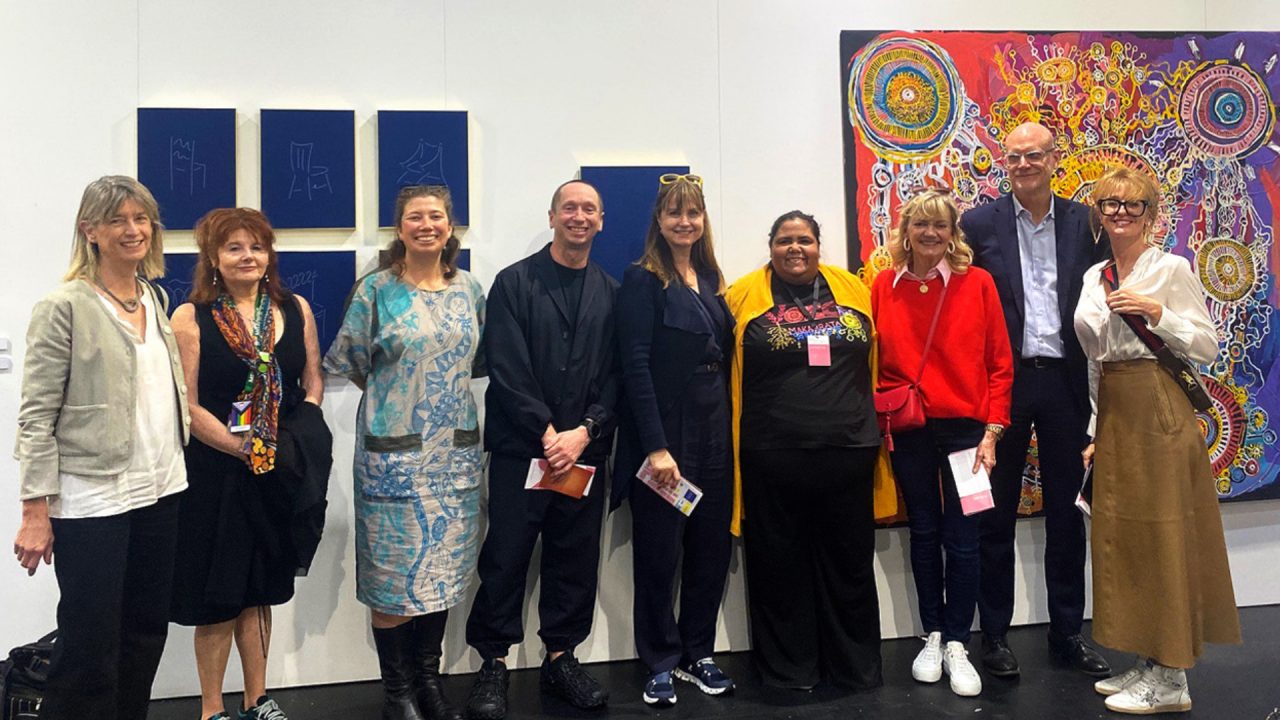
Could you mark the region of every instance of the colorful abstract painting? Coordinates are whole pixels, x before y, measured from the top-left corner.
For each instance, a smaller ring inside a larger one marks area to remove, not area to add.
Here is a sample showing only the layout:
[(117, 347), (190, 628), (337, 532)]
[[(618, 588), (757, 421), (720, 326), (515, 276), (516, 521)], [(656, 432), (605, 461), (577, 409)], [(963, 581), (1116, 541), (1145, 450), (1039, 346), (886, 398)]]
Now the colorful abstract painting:
[[(1215, 406), (1200, 418), (1221, 499), (1280, 498), (1280, 452), (1275, 421), (1280, 423), (1280, 341), (1273, 320), (1280, 255), (1274, 248), (1274, 234), (1280, 215), (1280, 144), (1276, 124), (1276, 99), (1280, 98), (1279, 33), (917, 32), (849, 32), (841, 33), (842, 97), (846, 204), (850, 262), (869, 275), (889, 265), (885, 244), (899, 206), (916, 185), (944, 183), (953, 188), (964, 210), (1009, 192), (1009, 181), (999, 161), (1001, 138), (1022, 122), (1037, 121), (1054, 130), (1062, 159), (1054, 177), (1054, 192), (1087, 203), (1093, 183), (1105, 170), (1122, 165), (1149, 172), (1162, 186), (1162, 202), (1156, 232), (1165, 250), (1188, 258), (1203, 283), (1210, 312), (1218, 327), (1221, 351), (1216, 361), (1202, 369)], [(1024, 481), (1024, 509), (1038, 506), (1038, 476), (1032, 451)]]

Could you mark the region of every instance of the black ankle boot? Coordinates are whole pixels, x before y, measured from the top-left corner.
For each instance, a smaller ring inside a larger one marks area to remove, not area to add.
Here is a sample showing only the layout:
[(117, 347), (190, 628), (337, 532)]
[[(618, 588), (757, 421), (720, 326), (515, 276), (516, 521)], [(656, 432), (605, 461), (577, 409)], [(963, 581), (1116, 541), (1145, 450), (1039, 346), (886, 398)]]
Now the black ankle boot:
[(439, 672), (443, 638), (447, 617), (447, 610), (416, 617), (412, 621), (414, 637), (413, 683), (419, 708), (428, 720), (464, 720), (464, 714), (449, 703), (445, 695)]
[(384, 699), (381, 720), (426, 720), (417, 707), (412, 685), (414, 635), (412, 621), (390, 628), (384, 629), (372, 628), (377, 651), (384, 690)]

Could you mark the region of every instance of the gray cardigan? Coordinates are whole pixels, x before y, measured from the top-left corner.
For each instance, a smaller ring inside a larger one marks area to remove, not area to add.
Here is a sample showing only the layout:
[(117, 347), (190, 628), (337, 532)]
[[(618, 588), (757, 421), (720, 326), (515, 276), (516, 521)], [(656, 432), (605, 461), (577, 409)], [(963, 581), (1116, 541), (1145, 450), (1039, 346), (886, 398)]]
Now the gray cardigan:
[[(59, 494), (59, 474), (65, 472), (83, 476), (115, 476), (125, 471), (132, 460), (135, 429), (135, 387), (136, 349), (130, 337), (88, 282), (78, 279), (64, 284), (34, 306), (28, 332), (15, 456), (20, 462), (20, 500)], [(165, 312), (157, 312), (158, 325), (169, 354), (183, 444), (188, 440), (190, 423), (183, 372), (175, 339)], [(142, 285), (158, 309), (162, 305), (149, 284)]]

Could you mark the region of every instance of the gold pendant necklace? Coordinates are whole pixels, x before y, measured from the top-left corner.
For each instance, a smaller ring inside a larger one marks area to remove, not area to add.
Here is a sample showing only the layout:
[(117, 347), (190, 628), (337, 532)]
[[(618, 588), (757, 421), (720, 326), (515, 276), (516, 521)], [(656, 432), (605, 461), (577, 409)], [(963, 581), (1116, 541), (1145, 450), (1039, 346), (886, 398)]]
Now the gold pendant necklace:
[(925, 294), (929, 292), (929, 286), (924, 282), (922, 282), (919, 287), (919, 291), (921, 294)]

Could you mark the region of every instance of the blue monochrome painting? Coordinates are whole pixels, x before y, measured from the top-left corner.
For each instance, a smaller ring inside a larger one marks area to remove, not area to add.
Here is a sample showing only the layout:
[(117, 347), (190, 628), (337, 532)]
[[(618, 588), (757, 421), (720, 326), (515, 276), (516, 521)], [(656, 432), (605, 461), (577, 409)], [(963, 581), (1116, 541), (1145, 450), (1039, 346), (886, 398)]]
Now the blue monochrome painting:
[(643, 250), (644, 240), (657, 194), (660, 176), (667, 173), (689, 173), (689, 166), (583, 166), (580, 171), (580, 179), (593, 185), (599, 190), (605, 213), (604, 229), (595, 237), (590, 258), (620, 282), (627, 266), (639, 258)]
[(200, 109), (138, 108), (138, 179), (151, 190), (158, 203), (162, 222), (167, 229), (189, 230), (210, 209), (236, 206), (235, 152), (236, 148), (236, 122), (234, 109)]
[[(314, 314), (321, 353), (325, 352), (332, 343), (342, 322), (346, 298), (355, 280), (355, 251), (281, 251), (277, 253), (280, 280), (285, 287), (307, 299)], [(193, 270), (198, 254), (189, 252), (177, 252), (165, 254), (166, 274), (157, 281), (169, 294), (171, 311), (188, 299), (192, 286)]]
[(412, 185), (446, 185), (452, 197), (455, 225), (469, 226), (469, 181), (467, 113), (463, 111), (378, 111), (379, 226), (388, 228), (394, 224), (394, 207), (397, 194), (401, 188)]
[(261, 115), (261, 208), (275, 228), (353, 228), (355, 224), (355, 132), (353, 111), (303, 110), (262, 110)]

